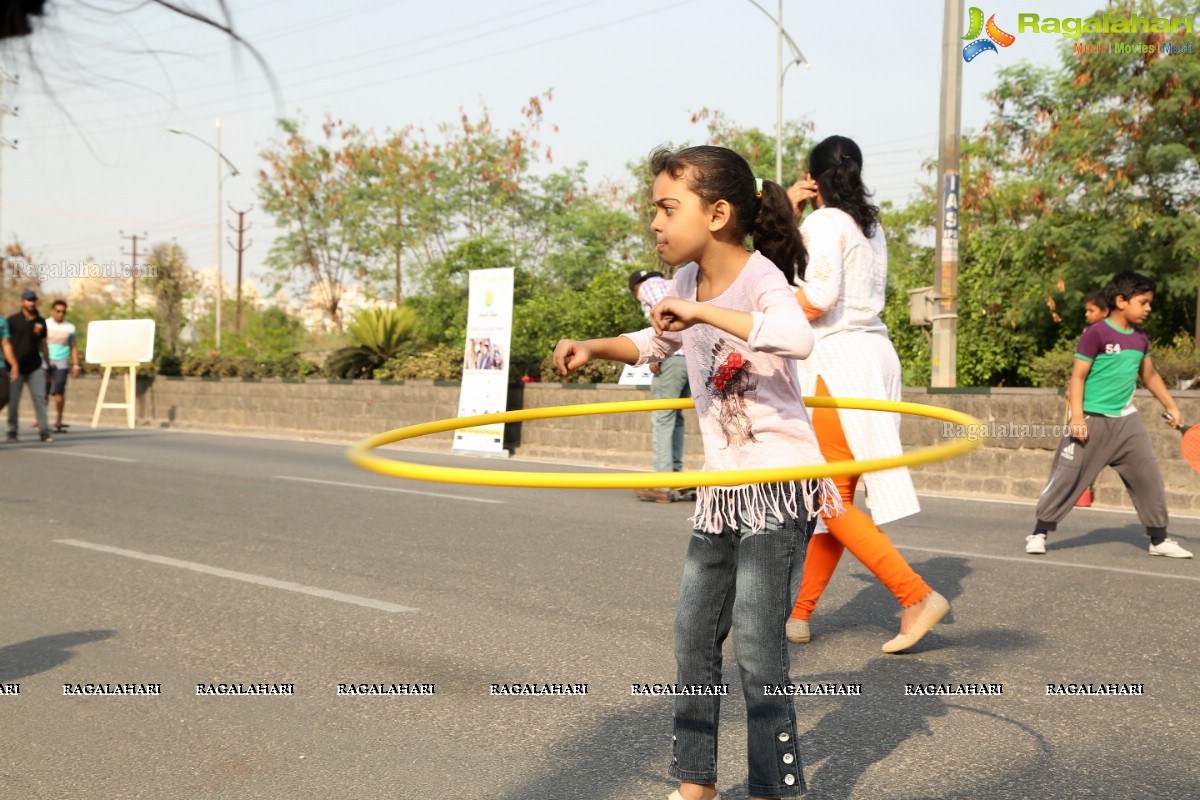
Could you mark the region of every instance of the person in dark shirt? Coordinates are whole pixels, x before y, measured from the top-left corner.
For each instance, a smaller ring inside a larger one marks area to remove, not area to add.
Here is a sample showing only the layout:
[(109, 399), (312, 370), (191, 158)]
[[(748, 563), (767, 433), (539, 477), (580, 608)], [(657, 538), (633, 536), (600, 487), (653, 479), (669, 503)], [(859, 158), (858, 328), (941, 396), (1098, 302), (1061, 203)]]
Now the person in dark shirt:
[(46, 338), (47, 328), (46, 322), (37, 311), (37, 293), (26, 289), (21, 296), (22, 309), (7, 319), (12, 350), (16, 360), (17, 372), (11, 379), (7, 421), (7, 441), (18, 441), (19, 405), (22, 386), (28, 385), (33, 402), (41, 440), (47, 442), (53, 441), (49, 429), (46, 400), (47, 396), (47, 385), (45, 364), (50, 363)]

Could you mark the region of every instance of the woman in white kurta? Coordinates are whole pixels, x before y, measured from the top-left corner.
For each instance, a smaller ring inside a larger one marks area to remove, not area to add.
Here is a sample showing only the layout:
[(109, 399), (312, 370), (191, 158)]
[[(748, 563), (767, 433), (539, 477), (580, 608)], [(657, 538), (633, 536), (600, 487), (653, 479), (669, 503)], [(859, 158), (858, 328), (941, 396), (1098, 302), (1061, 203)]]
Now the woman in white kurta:
[[(861, 179), (862, 153), (851, 139), (834, 135), (815, 146), (809, 160), (810, 175), (789, 190), (798, 220), (810, 199), (816, 207), (800, 228), (810, 258), (804, 279), (797, 278), (797, 296), (813, 328), (815, 343), (811, 356), (798, 364), (805, 395), (901, 400), (901, 366), (880, 316), (884, 307), (887, 275), (887, 248), (876, 206), (871, 205)], [(912, 646), (949, 610), (949, 603), (913, 571), (878, 525), (916, 513), (919, 506), (908, 471), (902, 468), (864, 475), (872, 518), (853, 506), (857, 477), (835, 478), (846, 509), (845, 516), (824, 520), (827, 531), (810, 542), (801, 590), (788, 625), (789, 640), (809, 641), (808, 621), (844, 550), (849, 549), (897, 598), (903, 608), (900, 634), (883, 646), (884, 652), (898, 652)], [(813, 411), (813, 424), (826, 460), (882, 458), (901, 454), (900, 415), (870, 411), (821, 409)]]

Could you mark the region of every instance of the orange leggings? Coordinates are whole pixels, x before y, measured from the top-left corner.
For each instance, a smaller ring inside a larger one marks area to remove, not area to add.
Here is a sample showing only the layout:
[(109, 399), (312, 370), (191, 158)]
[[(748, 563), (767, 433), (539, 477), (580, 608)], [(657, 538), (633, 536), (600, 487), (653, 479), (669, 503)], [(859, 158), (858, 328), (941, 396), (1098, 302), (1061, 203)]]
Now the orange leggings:
[[(929, 594), (931, 589), (907, 563), (881, 529), (863, 512), (852, 505), (859, 476), (844, 476), (833, 478), (845, 507), (845, 515), (822, 517), (830, 532), (812, 536), (808, 546), (800, 592), (791, 617), (808, 620), (834, 572), (844, 549), (848, 549), (892, 592), (903, 607), (911, 606)], [(813, 424), (822, 453), (828, 461), (853, 459), (854, 455), (848, 445), (836, 408), (812, 410)], [(816, 395), (825, 397), (830, 396), (824, 381), (818, 378)]]

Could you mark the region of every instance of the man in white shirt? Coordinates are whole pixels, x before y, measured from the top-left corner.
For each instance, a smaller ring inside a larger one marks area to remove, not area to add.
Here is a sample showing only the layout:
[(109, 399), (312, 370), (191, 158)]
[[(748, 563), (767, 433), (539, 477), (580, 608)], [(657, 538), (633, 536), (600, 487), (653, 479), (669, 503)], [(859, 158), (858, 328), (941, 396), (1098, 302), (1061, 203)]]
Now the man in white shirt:
[(79, 355), (76, 339), (76, 327), (65, 319), (67, 304), (64, 300), (59, 299), (52, 304), (52, 318), (47, 321), (47, 338), (51, 386), (50, 393), (55, 401), (57, 417), (55, 432), (64, 432), (68, 426), (63, 423), (63, 413), (65, 402), (65, 390), (69, 369), (72, 376), (78, 376), (80, 368)]

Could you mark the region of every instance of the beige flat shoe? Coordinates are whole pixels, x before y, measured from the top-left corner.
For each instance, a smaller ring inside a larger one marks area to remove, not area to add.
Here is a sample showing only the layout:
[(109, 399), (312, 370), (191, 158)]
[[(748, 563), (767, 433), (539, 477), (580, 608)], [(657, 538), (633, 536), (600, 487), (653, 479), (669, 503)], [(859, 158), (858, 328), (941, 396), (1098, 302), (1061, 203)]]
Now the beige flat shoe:
[[(669, 796), (668, 800), (684, 800), (684, 799), (677, 789)], [(712, 800), (720, 800), (719, 793), (712, 798)]]
[(920, 603), (924, 605), (912, 629), (906, 634), (898, 635), (883, 645), (882, 651), (886, 653), (897, 653), (914, 646), (935, 625), (950, 611), (950, 605), (946, 598), (935, 591), (931, 591)]
[(809, 621), (797, 618), (789, 618), (786, 623), (785, 630), (787, 641), (794, 643), (808, 643), (811, 638)]

